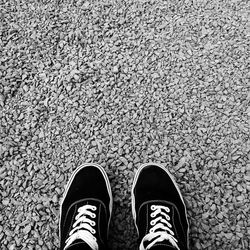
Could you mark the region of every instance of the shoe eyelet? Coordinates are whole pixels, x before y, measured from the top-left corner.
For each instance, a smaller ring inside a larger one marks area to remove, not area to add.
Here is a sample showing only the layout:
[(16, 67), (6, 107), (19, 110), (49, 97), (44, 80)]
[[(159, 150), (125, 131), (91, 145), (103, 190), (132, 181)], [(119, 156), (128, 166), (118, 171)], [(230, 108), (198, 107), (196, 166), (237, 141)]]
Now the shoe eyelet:
[(149, 215), (153, 218), (156, 216), (154, 215), (156, 214), (152, 213)]
[(151, 233), (155, 232), (151, 229), (148, 231)]
[(155, 205), (151, 205), (151, 210), (155, 210)]
[(93, 211), (96, 211), (97, 208), (94, 206), (92, 208)]
[(155, 224), (154, 221), (151, 221), (150, 224), (152, 226), (156, 225)]
[(96, 218), (96, 215), (95, 214), (91, 214), (92, 219), (93, 218)]
[(93, 220), (91, 223), (91, 226), (95, 226), (96, 224)]
[(93, 229), (91, 230), (92, 234), (95, 234), (97, 232)]

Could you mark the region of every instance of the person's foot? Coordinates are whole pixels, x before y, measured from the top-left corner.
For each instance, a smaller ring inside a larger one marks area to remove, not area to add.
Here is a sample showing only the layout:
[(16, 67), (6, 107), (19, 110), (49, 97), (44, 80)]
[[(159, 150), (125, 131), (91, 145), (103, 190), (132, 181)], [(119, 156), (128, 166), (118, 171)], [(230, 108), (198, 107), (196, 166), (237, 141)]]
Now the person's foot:
[(148, 163), (142, 165), (136, 172), (132, 187), (132, 212), (136, 228), (139, 236), (140, 250), (151, 249), (151, 250), (172, 249), (185, 250), (189, 248), (189, 226), (187, 218), (186, 208), (181, 194), (178, 187), (173, 178), (165, 168), (159, 164), (152, 163)]
[(108, 177), (106, 173), (102, 167), (96, 164), (91, 163), (87, 163), (76, 169), (72, 175), (66, 187), (60, 208), (60, 223), (59, 228), (60, 246), (60, 250), (87, 249), (98, 250), (106, 249), (107, 245), (107, 239), (109, 226), (112, 210), (112, 196), (111, 189)]

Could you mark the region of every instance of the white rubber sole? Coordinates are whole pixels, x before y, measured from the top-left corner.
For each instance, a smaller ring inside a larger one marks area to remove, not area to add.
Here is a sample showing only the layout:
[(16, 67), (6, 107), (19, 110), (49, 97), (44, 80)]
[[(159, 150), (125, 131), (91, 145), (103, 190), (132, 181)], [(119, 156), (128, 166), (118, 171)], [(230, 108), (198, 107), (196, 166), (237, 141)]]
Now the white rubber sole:
[(135, 175), (133, 182), (131, 191), (132, 207), (132, 213), (134, 221), (135, 226), (138, 234), (140, 233), (136, 224), (136, 219), (135, 202), (134, 189), (136, 185), (138, 178), (142, 170), (146, 167), (151, 165), (155, 165), (159, 167), (165, 171), (168, 174), (175, 186), (183, 203), (185, 210), (185, 216), (187, 221), (188, 229), (187, 235), (188, 243), (189, 245), (189, 223), (187, 217), (186, 204), (185, 206), (184, 200), (181, 193), (179, 188), (173, 177), (167, 169), (162, 165), (158, 163), (150, 162), (151, 163), (146, 163), (141, 165), (138, 169)]
[(61, 225), (61, 219), (62, 209), (62, 205), (68, 192), (69, 188), (71, 185), (77, 173), (81, 170), (86, 167), (91, 166), (98, 168), (101, 172), (105, 180), (109, 195), (110, 199), (109, 208), (110, 213), (110, 217), (108, 223), (108, 230), (106, 231), (109, 231), (109, 228), (111, 217), (113, 205), (113, 198), (112, 194), (111, 187), (108, 177), (104, 169), (104, 168), (97, 164), (93, 163), (84, 163), (75, 170), (74, 171), (71, 176), (67, 184), (64, 192), (63, 197), (60, 203), (60, 207), (59, 226), (59, 240), (61, 240), (61, 229), (60, 231)]

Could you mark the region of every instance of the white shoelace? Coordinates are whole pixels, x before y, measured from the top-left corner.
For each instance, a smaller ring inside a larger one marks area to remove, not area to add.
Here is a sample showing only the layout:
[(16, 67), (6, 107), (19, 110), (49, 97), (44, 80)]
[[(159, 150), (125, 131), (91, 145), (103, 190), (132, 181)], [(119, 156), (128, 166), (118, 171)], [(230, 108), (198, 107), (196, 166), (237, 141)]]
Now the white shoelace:
[(63, 250), (66, 250), (75, 240), (80, 239), (84, 241), (86, 243), (94, 250), (98, 250), (97, 238), (92, 235), (96, 233), (96, 232), (94, 228), (93, 227), (96, 223), (92, 220), (85, 216), (87, 215), (92, 218), (96, 218), (96, 214), (88, 210), (90, 210), (94, 211), (97, 209), (96, 206), (88, 205), (84, 205), (78, 209), (78, 213), (75, 218), (76, 221), (74, 222), (73, 227), (69, 234), (69, 238), (65, 241), (66, 245)]
[[(150, 215), (151, 218), (157, 217), (156, 218), (151, 220), (150, 222), (151, 228), (148, 234), (145, 235), (141, 242), (140, 246), (140, 250), (147, 250), (157, 243), (167, 240), (178, 250), (180, 250), (177, 244), (177, 240), (174, 236), (174, 232), (170, 229), (172, 226), (168, 221), (171, 219), (167, 213), (171, 212), (169, 208), (165, 206), (155, 205), (151, 205), (151, 210), (154, 211)], [(145, 242), (150, 242), (152, 239), (152, 242), (145, 247), (147, 248), (143, 247)]]

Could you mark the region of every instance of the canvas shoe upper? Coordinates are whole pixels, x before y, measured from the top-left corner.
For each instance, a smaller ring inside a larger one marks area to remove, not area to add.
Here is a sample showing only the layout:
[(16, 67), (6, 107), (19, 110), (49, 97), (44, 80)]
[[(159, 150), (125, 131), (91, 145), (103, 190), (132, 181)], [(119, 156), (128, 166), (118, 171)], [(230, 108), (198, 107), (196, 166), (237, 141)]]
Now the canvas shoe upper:
[(172, 176), (162, 165), (153, 163), (148, 163), (142, 165), (138, 170), (135, 176), (132, 188), (132, 210), (133, 216), (139, 237), (138, 239), (140, 244), (140, 250), (151, 249), (153, 250), (168, 249), (188, 250), (189, 246), (189, 238), (188, 240), (189, 228), (185, 205), (179, 189)]
[(107, 248), (107, 243), (108, 231), (112, 210), (112, 196), (110, 184), (107, 175), (102, 167), (96, 164), (90, 163), (92, 164), (85, 164), (76, 169), (72, 175), (66, 187), (60, 208), (60, 224), (59, 228), (60, 244), (60, 250), (83, 249), (102, 250)]

